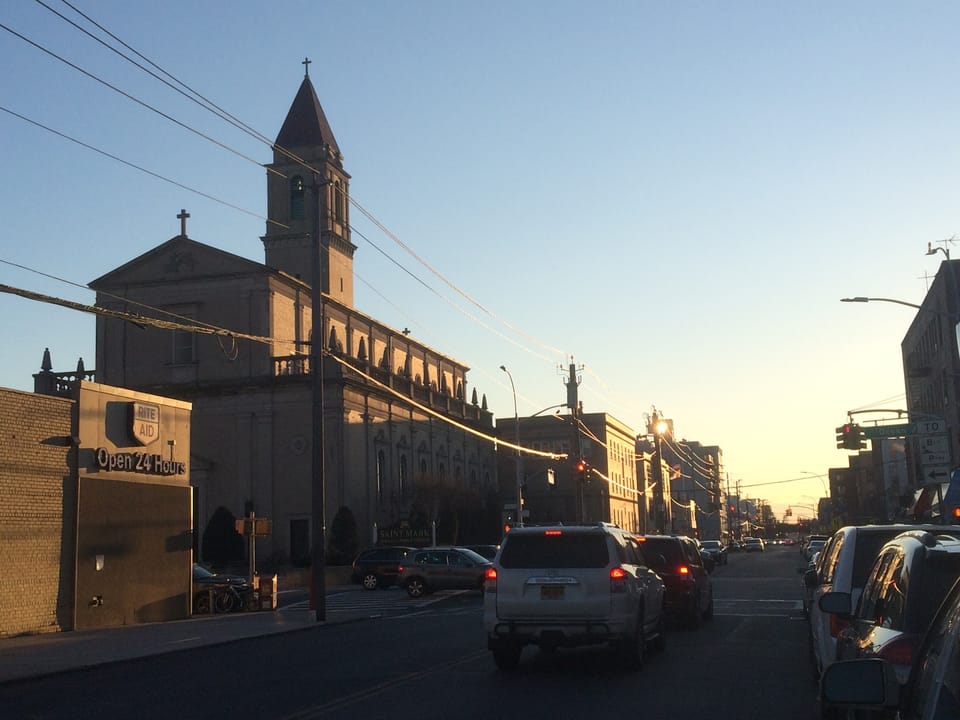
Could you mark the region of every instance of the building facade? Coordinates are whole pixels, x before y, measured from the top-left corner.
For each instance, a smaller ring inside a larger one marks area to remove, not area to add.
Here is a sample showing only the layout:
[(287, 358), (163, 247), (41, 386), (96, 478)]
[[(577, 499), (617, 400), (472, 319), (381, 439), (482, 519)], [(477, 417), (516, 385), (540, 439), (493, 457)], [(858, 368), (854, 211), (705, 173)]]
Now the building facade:
[(958, 260), (947, 260), (942, 263), (919, 309), (901, 343), (907, 408), (911, 422), (942, 421), (943, 429), (935, 434), (917, 435), (908, 438), (906, 445), (907, 469), (911, 490), (915, 492), (928, 483), (948, 481), (949, 472), (960, 463), (960, 356), (958, 352), (958, 323), (960, 308), (958, 297)]
[[(631, 532), (641, 532), (637, 472), (634, 457), (634, 433), (629, 427), (607, 413), (582, 413), (578, 411), (562, 415), (520, 417), (518, 426), (516, 418), (499, 418), (496, 423), (499, 437), (535, 451), (540, 454), (504, 452), (498, 454), (501, 497), (510, 499), (504, 503), (504, 522), (515, 520), (515, 504), (517, 477), (523, 489), (525, 523), (578, 522), (611, 522)], [(585, 464), (585, 471), (578, 471), (576, 465), (581, 458)]]
[[(199, 531), (219, 509), (241, 518), (251, 512), (272, 520), (272, 535), (257, 540), (257, 556), (278, 563), (307, 564), (316, 536), (312, 499), (318, 491), (325, 495), (324, 527), (329, 530), (337, 514), (346, 511), (354, 518), (360, 547), (390, 539), (401, 542), (428, 523), (444, 540), (467, 542), (496, 530), (498, 519), (492, 416), (475, 392), (468, 394), (466, 365), (357, 310), (353, 305), (353, 246), (349, 218), (349, 174), (308, 75), (304, 78), (279, 133), (267, 175), (268, 224), (262, 240), (266, 262), (254, 262), (189, 238), (183, 210), (180, 234), (92, 282), (99, 307), (120, 313), (136, 313), (152, 321), (139, 326), (122, 317), (97, 316), (97, 380), (186, 400), (193, 405), (193, 451), (189, 466)], [(322, 461), (317, 469), (312, 448), (321, 436), (313, 426), (315, 377), (322, 378)], [(312, 289), (316, 250), (319, 254), (319, 281), (323, 296), (321, 321), (314, 323)], [(310, 347), (315, 336), (322, 348), (321, 367), (313, 372)]]
[(114, 626), (188, 618), (192, 609), (192, 498), (187, 474), (190, 449), (190, 404), (84, 381), (82, 372), (71, 383), (60, 383), (48, 369), (36, 375), (36, 394), (0, 389), (0, 415), (9, 431), (0, 438), (0, 493), (4, 499), (0, 513), (0, 559), (9, 579), (7, 591), (0, 596), (0, 636)]

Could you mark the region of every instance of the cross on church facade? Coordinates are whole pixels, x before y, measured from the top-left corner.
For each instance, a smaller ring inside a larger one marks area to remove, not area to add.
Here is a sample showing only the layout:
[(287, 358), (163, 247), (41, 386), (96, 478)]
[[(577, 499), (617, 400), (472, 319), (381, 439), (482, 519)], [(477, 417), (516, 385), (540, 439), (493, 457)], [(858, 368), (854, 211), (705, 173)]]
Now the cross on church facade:
[(305, 67), (305, 77), (309, 76), (309, 65), (312, 61), (305, 57), (304, 61), (302, 61), (302, 65), (303, 63)]
[(176, 216), (181, 222), (181, 230), (180, 235), (184, 237), (188, 236), (187, 235), (186, 228), (186, 219), (190, 217), (190, 213), (187, 213), (185, 209), (181, 209), (181, 212)]

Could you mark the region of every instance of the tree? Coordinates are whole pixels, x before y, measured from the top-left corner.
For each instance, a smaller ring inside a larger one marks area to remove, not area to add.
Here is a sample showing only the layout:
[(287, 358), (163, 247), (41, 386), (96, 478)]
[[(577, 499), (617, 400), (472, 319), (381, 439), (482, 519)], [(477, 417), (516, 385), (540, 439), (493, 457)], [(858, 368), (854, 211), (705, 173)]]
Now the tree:
[(351, 563), (359, 549), (357, 525), (354, 515), (348, 506), (340, 506), (331, 524), (327, 550), (327, 562), (332, 565), (345, 565)]
[(204, 562), (221, 566), (236, 562), (241, 562), (244, 558), (244, 539), (236, 530), (235, 522), (236, 518), (227, 508), (220, 506), (213, 513), (203, 533), (201, 551), (201, 556)]

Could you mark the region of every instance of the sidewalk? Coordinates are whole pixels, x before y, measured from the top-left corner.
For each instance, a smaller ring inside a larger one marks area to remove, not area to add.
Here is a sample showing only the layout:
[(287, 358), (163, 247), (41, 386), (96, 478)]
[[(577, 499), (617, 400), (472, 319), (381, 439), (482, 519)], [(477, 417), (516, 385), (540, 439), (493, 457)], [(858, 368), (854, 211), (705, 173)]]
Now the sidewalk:
[[(364, 614), (348, 610), (327, 610), (325, 623), (317, 623), (315, 612), (301, 608), (289, 609), (198, 616), (187, 620), (144, 624), (93, 630), (37, 634), (0, 639), (0, 684), (104, 664), (272, 634), (290, 632), (361, 619)], [(327, 592), (327, 597), (351, 588), (345, 587), (330, 587)]]

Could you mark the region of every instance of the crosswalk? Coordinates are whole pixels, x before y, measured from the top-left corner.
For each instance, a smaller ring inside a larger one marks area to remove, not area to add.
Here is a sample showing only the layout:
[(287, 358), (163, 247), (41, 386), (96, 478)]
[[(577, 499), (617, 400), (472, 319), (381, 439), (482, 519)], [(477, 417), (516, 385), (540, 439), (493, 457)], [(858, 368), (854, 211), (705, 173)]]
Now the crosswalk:
[[(365, 616), (393, 615), (421, 611), (464, 591), (442, 591), (415, 599), (408, 597), (405, 593), (385, 591), (379, 592), (367, 592), (351, 591), (327, 595), (326, 600), (326, 612), (341, 612)], [(294, 612), (309, 610), (309, 600), (305, 599), (285, 606), (281, 610)]]
[(734, 599), (714, 597), (714, 616), (749, 617), (766, 616), (790, 618), (797, 617), (803, 618), (802, 602), (798, 600), (766, 599)]

